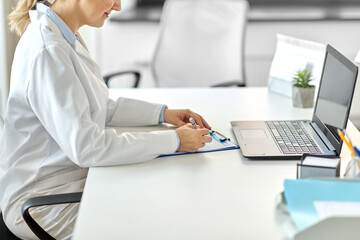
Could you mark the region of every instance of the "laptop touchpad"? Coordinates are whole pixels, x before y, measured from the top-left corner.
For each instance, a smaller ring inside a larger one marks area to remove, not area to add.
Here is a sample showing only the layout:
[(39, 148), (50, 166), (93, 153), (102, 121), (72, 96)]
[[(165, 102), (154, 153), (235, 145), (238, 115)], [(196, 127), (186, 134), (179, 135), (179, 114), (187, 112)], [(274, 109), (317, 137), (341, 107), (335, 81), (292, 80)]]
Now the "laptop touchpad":
[(240, 129), (240, 133), (243, 139), (263, 139), (268, 137), (263, 129)]

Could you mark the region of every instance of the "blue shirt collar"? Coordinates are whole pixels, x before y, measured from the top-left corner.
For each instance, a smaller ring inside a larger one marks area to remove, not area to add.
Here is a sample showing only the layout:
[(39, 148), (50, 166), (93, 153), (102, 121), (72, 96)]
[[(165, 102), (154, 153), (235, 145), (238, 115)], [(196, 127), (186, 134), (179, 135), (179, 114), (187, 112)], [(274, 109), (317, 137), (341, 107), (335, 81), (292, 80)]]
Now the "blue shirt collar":
[(64, 21), (49, 7), (42, 3), (37, 3), (36, 6), (36, 10), (37, 10), (45, 14), (56, 24), (66, 41), (72, 45), (74, 45), (76, 40), (76, 36), (74, 34)]

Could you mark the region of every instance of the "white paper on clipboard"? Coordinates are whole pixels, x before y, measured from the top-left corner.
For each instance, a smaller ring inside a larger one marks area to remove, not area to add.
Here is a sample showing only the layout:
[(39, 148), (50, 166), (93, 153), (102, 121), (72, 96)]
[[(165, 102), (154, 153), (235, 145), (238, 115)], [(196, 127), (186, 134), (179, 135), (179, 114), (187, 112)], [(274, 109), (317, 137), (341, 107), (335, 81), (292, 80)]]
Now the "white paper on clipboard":
[(321, 43), (300, 39), (280, 34), (277, 34), (277, 44), (269, 75), (268, 84), (268, 89), (273, 92), (289, 97), (292, 97), (292, 78), (295, 72), (301, 69), (308, 68), (312, 73), (314, 81), (311, 83), (317, 87), (321, 77), (325, 51), (326, 49), (326, 45)]

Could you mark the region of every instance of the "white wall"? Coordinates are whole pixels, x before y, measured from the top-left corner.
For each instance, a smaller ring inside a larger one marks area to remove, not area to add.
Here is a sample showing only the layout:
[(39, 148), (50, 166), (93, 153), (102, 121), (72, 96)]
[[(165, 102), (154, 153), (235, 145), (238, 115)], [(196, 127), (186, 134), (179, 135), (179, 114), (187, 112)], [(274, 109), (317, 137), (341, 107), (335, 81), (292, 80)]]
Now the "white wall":
[(4, 7), (5, 3), (1, 1), (0, 6), (0, 113), (3, 114), (4, 110), (6, 94), (8, 87), (7, 81), (6, 81), (8, 73), (7, 74), (6, 53), (6, 42), (5, 37), (6, 39), (5, 30), (5, 26)]
[[(90, 52), (96, 60), (100, 57), (98, 56), (97, 56), (99, 51), (99, 47), (101, 48), (102, 47), (97, 44), (100, 33), (100, 29), (87, 26), (85, 26), (80, 29), (81, 36), (82, 35), (85, 40), (87, 45)], [(122, 8), (121, 12), (122, 11), (129, 9), (134, 7), (136, 3), (136, 0), (121, 0)], [(112, 15), (117, 13), (113, 12)]]
[(15, 0), (6, 0), (0, 2), (0, 113), (3, 115), (5, 111), (5, 108), (8, 95), (10, 78), (11, 66), (16, 45), (18, 41), (17, 37), (9, 31), (8, 22), (7, 17), (11, 11), (11, 10), (15, 4)]

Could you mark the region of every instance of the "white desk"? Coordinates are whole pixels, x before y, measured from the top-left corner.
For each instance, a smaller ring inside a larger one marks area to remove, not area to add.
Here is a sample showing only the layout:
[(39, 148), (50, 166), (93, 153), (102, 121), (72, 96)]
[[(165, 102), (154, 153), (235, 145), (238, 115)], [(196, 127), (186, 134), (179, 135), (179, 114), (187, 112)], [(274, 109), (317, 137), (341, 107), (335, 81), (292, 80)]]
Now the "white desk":
[[(226, 151), (191, 155), (185, 155), (158, 159), (142, 164), (102, 168), (90, 168), (75, 229), (73, 239), (151, 239), (156, 240), (167, 239), (218, 239), (282, 239), (284, 234), (276, 222), (275, 205), (276, 195), (283, 190), (283, 179), (296, 177), (296, 161), (250, 161), (243, 158), (239, 150)], [(229, 88), (227, 89), (135, 89), (111, 90), (111, 97), (124, 96), (165, 103), (171, 108), (189, 108), (202, 114), (212, 127), (234, 139), (229, 121), (245, 119), (311, 119), (312, 109), (293, 108), (290, 99), (267, 92), (267, 88)], [(360, 143), (360, 135), (350, 122), (348, 130), (354, 142)], [(344, 151), (343, 155), (348, 156), (350, 152)]]

